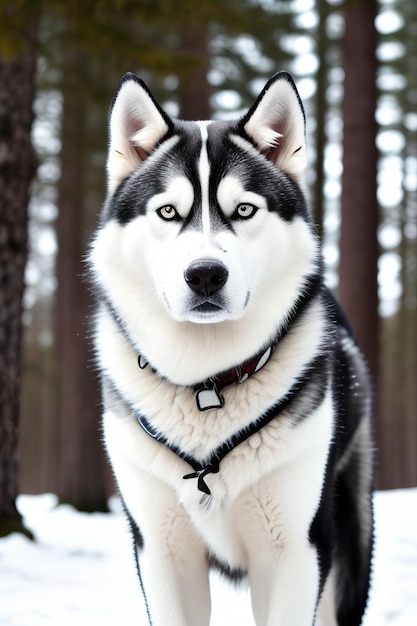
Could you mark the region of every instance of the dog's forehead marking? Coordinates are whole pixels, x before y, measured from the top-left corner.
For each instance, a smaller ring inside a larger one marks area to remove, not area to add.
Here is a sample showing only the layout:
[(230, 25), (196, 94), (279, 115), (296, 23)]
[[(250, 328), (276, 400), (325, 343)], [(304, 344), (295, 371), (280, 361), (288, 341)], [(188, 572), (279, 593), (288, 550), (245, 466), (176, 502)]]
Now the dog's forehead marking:
[(210, 234), (210, 216), (209, 193), (210, 166), (207, 147), (207, 135), (208, 137), (207, 126), (212, 123), (208, 120), (203, 122), (198, 122), (201, 134), (201, 140), (202, 142), (198, 168), (201, 190), (201, 203), (202, 225), (203, 235), (204, 233), (208, 238)]

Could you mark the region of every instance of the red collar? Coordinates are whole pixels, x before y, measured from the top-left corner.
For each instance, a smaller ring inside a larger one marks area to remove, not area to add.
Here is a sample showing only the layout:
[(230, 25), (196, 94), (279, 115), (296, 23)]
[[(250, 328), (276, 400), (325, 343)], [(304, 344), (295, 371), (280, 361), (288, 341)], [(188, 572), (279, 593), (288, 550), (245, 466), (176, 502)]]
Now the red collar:
[[(274, 344), (255, 356), (249, 359), (239, 366), (224, 371), (194, 386), (194, 390), (198, 409), (202, 411), (224, 407), (224, 399), (220, 392), (223, 388), (232, 384), (238, 384), (242, 383), (255, 373), (259, 371), (268, 361), (273, 351)], [(142, 355), (139, 355), (138, 362), (140, 369), (143, 369), (149, 364)]]
[(259, 370), (268, 362), (273, 350), (273, 346), (269, 346), (265, 351), (246, 361), (241, 365), (222, 372), (193, 387), (194, 388), (197, 406), (200, 411), (210, 410), (211, 409), (220, 408), (224, 406), (224, 399), (219, 390), (232, 384), (238, 384), (242, 383)]

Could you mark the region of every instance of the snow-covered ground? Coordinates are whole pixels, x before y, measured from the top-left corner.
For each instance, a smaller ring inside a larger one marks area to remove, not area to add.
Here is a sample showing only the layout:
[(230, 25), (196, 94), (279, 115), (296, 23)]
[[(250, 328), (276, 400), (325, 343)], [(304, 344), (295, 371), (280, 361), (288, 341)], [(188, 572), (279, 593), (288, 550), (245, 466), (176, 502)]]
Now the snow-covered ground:
[[(129, 537), (123, 515), (115, 499), (112, 514), (82, 514), (65, 505), (58, 506), (55, 496), (47, 494), (40, 496), (20, 496), (18, 505), (37, 541), (32, 542), (20, 535), (15, 534), (0, 541), (0, 626), (72, 626), (76, 624), (82, 626), (145, 626), (147, 622), (135, 573)], [(375, 499), (377, 526), (377, 538), (373, 582), (369, 606), (363, 626), (417, 626), (417, 489), (377, 493)], [(247, 591), (237, 591), (213, 576), (213, 610), (211, 626), (253, 626)]]

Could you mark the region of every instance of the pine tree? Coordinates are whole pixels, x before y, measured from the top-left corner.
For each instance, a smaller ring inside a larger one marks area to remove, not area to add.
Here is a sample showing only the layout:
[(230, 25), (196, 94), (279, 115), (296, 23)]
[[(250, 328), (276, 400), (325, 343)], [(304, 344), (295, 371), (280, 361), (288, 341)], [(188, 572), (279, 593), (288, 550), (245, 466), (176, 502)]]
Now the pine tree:
[(24, 49), (12, 50), (10, 58), (0, 57), (0, 418), (0, 535), (23, 528), (20, 516), (16, 508), (16, 497), (19, 492), (18, 434), (20, 403), (22, 324), (22, 303), (24, 284), (24, 275), (27, 253), (27, 211), (30, 181), (35, 171), (34, 157), (30, 139), (36, 58), (37, 14), (30, 13), (19, 21), (18, 35), (25, 42)]

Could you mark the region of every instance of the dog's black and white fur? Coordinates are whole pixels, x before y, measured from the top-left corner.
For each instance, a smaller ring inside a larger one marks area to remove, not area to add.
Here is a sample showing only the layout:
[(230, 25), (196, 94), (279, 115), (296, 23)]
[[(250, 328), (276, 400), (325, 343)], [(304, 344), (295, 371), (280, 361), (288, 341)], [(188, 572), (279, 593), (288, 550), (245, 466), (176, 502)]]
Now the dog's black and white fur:
[(108, 162), (108, 194), (89, 260), (99, 302), (95, 325), (96, 351), (103, 382), (105, 442), (136, 541), (138, 568), (152, 626), (208, 626), (210, 618), (209, 568), (214, 565), (236, 580), (247, 577), (257, 626), (359, 626), (367, 600), (372, 542), (372, 445), (369, 383), (363, 359), (340, 309), (323, 285), (320, 251), (308, 207), (304, 177), (306, 165), (304, 111), (294, 84), (289, 74), (280, 71), (268, 83), (251, 109), (240, 121), (186, 122), (171, 119), (158, 105), (144, 84), (131, 73), (123, 78), (112, 105)]

